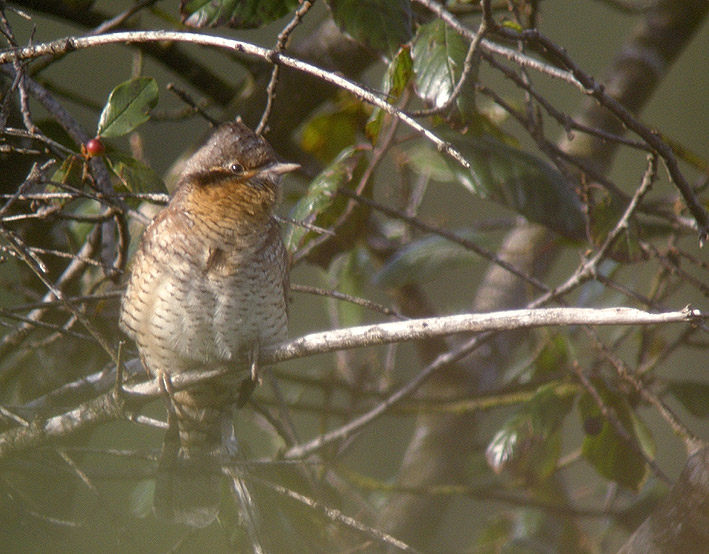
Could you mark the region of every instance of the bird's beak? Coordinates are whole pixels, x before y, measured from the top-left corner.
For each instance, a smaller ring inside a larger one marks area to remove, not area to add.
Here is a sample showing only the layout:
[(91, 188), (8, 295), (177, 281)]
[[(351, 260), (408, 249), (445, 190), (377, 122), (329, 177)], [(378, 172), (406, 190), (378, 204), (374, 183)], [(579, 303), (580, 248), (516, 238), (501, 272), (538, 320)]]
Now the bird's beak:
[(258, 172), (262, 175), (270, 176), (274, 177), (290, 172), (294, 171), (300, 168), (300, 164), (290, 163), (282, 163), (276, 162), (262, 169)]

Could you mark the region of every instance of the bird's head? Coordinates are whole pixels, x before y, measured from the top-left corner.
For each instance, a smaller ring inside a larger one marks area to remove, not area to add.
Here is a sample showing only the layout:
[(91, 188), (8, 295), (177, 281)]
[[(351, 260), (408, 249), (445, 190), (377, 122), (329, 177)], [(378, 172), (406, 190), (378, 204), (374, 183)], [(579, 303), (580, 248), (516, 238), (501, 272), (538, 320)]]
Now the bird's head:
[(226, 203), (234, 208), (256, 213), (265, 210), (270, 211), (278, 200), (280, 175), (299, 169), (297, 164), (279, 162), (272, 148), (263, 137), (257, 135), (239, 120), (220, 125), (206, 143), (186, 161), (182, 171), (180, 183), (190, 187), (192, 194), (217, 207)]

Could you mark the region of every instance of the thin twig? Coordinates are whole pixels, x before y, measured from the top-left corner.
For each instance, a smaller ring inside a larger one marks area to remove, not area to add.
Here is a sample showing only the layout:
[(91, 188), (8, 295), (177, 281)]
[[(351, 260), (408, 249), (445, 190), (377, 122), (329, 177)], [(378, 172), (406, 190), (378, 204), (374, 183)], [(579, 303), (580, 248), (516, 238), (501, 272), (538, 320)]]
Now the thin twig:
[(470, 44), (463, 63), (463, 69), (459, 78), (446, 102), (440, 106), (408, 113), (413, 117), (417, 117), (428, 116), (447, 112), (453, 105), (462, 92), (465, 85), (469, 83), (474, 71), (479, 63), (480, 55), (479, 46), (483, 38), (488, 31), (488, 25), (491, 18), (489, 0), (483, 0), (481, 3), (483, 14), (483, 18)]
[(413, 226), (430, 233), (440, 236), (465, 248), (472, 251), (491, 262), (501, 267), (542, 291), (549, 291), (547, 285), (527, 274), (500, 258), (495, 254), (472, 241), (459, 236), (452, 232), (427, 223), (418, 218), (379, 203), (363, 196), (356, 194), (345, 188), (340, 188), (337, 192), (341, 194), (357, 200), (357, 201), (389, 216), (406, 222)]
[[(98, 240), (99, 236), (97, 228), (94, 228), (85, 241), (76, 258), (72, 260), (54, 284), (55, 287), (61, 290), (65, 285), (84, 270), (86, 264), (81, 260), (84, 258), (90, 258), (96, 250)], [(0, 360), (28, 334), (32, 331), (36, 322), (40, 321), (46, 312), (47, 308), (41, 307), (34, 310), (27, 315), (28, 322), (12, 333), (5, 334), (0, 341)], [(49, 290), (43, 297), (42, 301), (52, 301), (58, 298)]]
[(529, 307), (542, 306), (554, 298), (559, 298), (589, 279), (594, 278), (597, 272), (598, 265), (605, 257), (610, 248), (622, 232), (626, 231), (631, 217), (637, 209), (642, 199), (648, 192), (656, 176), (657, 160), (656, 155), (648, 155), (648, 165), (640, 186), (627, 206), (624, 212), (601, 246), (592, 257), (581, 264), (571, 277), (564, 283), (536, 299)]
[[(284, 51), (289, 44), (292, 33), (312, 6), (313, 2), (310, 0), (303, 0), (300, 5), (296, 10), (291, 20), (278, 35), (276, 45), (272, 51), (274, 53), (279, 53)], [(273, 108), (273, 104), (276, 96), (276, 88), (279, 78), (280, 68), (278, 65), (274, 65), (266, 92), (267, 102), (260, 120), (255, 130), (256, 135), (265, 134), (268, 132), (267, 123)]]
[(593, 341), (595, 346), (615, 370), (618, 377), (632, 386), (634, 390), (640, 394), (644, 400), (654, 407), (676, 435), (683, 441), (689, 456), (702, 446), (702, 441), (694, 434), (658, 396), (653, 393), (645, 383), (632, 372), (621, 358), (610, 348), (603, 343), (594, 328), (584, 327), (587, 333)]
[(673, 482), (656, 463), (655, 461), (650, 458), (636, 439), (625, 427), (613, 409), (607, 406), (601, 395), (593, 384), (578, 365), (574, 364), (573, 369), (576, 376), (584, 388), (593, 399), (602, 415), (612, 426), (614, 430), (622, 440), (638, 454), (642, 457), (646, 464), (651, 467), (657, 476), (667, 483)]
[(274, 217), (278, 222), (283, 223), (288, 223), (314, 232), (318, 234), (327, 235), (332, 237), (337, 235), (331, 230), (321, 227), (304, 221), (298, 220), (285, 216), (275, 214)]
[(103, 22), (103, 23), (87, 33), (88, 36), (102, 34), (121, 25), (133, 15), (144, 8), (156, 3), (159, 0), (140, 0), (121, 13), (110, 19)]
[(166, 87), (168, 91), (172, 92), (176, 95), (192, 109), (194, 113), (198, 114), (208, 121), (213, 128), (219, 125), (219, 121), (214, 118), (210, 115), (194, 101), (194, 99), (184, 90), (173, 83), (168, 83)]
[(114, 362), (118, 361), (117, 355), (105, 338), (91, 323), (82, 312), (69, 302), (61, 290), (50, 280), (42, 263), (36, 260), (15, 234), (4, 228), (0, 227), (0, 232), (22, 259), (42, 282), (51, 294), (58, 299), (64, 302), (69, 311), (76, 317), (104, 350), (111, 358)]
[(319, 295), (349, 302), (369, 309), (402, 320), (408, 319), (396, 310), (379, 304), (367, 299), (352, 296), (338, 291), (303, 285), (291, 284), (290, 290), (303, 293)]
[[(229, 49), (262, 58), (275, 64), (280, 64), (310, 74), (350, 92), (362, 100), (374, 105), (402, 121), (433, 143), (439, 151), (444, 152), (464, 167), (470, 170), (470, 163), (451, 145), (384, 100), (363, 87), (345, 78), (310, 64), (246, 42), (200, 34), (165, 31), (140, 31), (136, 32), (122, 32), (92, 37), (69, 37), (38, 45), (10, 49), (0, 53), (0, 64), (27, 59), (49, 54), (55, 55), (64, 54), (78, 49), (107, 44), (119, 43), (156, 42), (169, 40), (199, 44)], [(649, 129), (643, 125), (620, 103), (605, 93), (602, 86), (591, 77), (582, 72), (565, 53), (536, 31), (510, 34), (516, 39), (534, 40), (541, 43), (567, 64), (571, 71), (556, 71), (541, 63), (529, 63), (531, 59), (482, 39), (481, 47), (495, 53), (504, 53), (525, 67), (538, 69), (551, 76), (559, 76), (576, 85), (586, 94), (591, 95), (612, 111), (627, 126), (642, 138), (662, 156), (674, 181), (697, 223), (702, 242), (709, 231), (709, 215), (699, 203), (693, 190), (679, 170), (676, 159), (671, 149)], [(452, 15), (430, 0), (417, 0), (439, 15), (457, 31), (474, 40), (475, 35), (468, 29), (459, 24)]]
[(295, 491), (274, 483), (255, 477), (250, 478), (273, 490), (281, 495), (299, 502), (322, 514), (330, 520), (344, 525), (353, 530), (363, 534), (371, 539), (388, 547), (393, 547), (399, 551), (414, 554), (423, 554), (421, 551), (386, 533), (373, 527), (368, 526), (361, 522), (345, 514), (339, 510), (325, 505), (312, 498), (307, 497)]
[[(696, 223), (701, 245), (709, 234), (709, 214), (699, 201), (696, 194), (681, 172), (671, 147), (653, 130), (644, 125), (620, 102), (605, 92), (604, 86), (582, 70), (564, 50), (535, 29), (517, 31), (504, 27), (497, 27), (497, 32), (506, 38), (514, 40), (521, 40), (538, 44), (557, 59), (567, 70), (559, 70), (483, 39), (481, 45), (485, 59), (490, 59), (490, 53), (500, 54), (517, 63), (520, 67), (538, 70), (548, 76), (561, 79), (575, 86), (584, 94), (592, 97), (612, 112), (622, 124), (641, 138), (656, 152), (663, 158), (674, 184), (679, 190)], [(461, 34), (472, 40), (475, 35), (473, 31), (464, 26), (449, 12), (433, 0), (414, 0), (425, 6)]]

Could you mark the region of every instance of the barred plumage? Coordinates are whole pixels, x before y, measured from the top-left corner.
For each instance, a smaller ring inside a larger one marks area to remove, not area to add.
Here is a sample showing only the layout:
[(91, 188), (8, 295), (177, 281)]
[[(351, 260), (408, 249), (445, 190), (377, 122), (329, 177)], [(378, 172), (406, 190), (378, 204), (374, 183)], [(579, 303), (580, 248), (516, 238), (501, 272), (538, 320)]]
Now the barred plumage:
[[(248, 369), (259, 349), (285, 340), (287, 321), (288, 260), (272, 210), (278, 199), (279, 175), (298, 166), (278, 163), (270, 146), (239, 121), (219, 126), (208, 142), (186, 162), (175, 193), (169, 204), (146, 229), (134, 261), (121, 309), (121, 327), (137, 344), (143, 364), (152, 375), (161, 378), (185, 371), (229, 366), (241, 370)], [(155, 511), (160, 517), (196, 526), (207, 525), (218, 515), (223, 442), (230, 434), (234, 390), (218, 382), (170, 394), (169, 429), (165, 439), (155, 490)]]

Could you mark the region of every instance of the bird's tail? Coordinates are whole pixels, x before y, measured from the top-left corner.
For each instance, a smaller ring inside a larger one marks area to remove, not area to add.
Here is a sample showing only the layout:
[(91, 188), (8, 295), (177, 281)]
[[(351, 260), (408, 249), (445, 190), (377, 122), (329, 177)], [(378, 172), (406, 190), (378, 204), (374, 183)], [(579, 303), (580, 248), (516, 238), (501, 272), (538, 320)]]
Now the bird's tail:
[(223, 437), (233, 435), (232, 414), (229, 405), (223, 402), (220, 394), (212, 387), (207, 386), (173, 393), (170, 398), (171, 407), (168, 417), (169, 428), (165, 437), (157, 473), (153, 505), (156, 516), (162, 519), (195, 527), (205, 527), (215, 519), (220, 509), (221, 495), (221, 481), (223, 458)]

